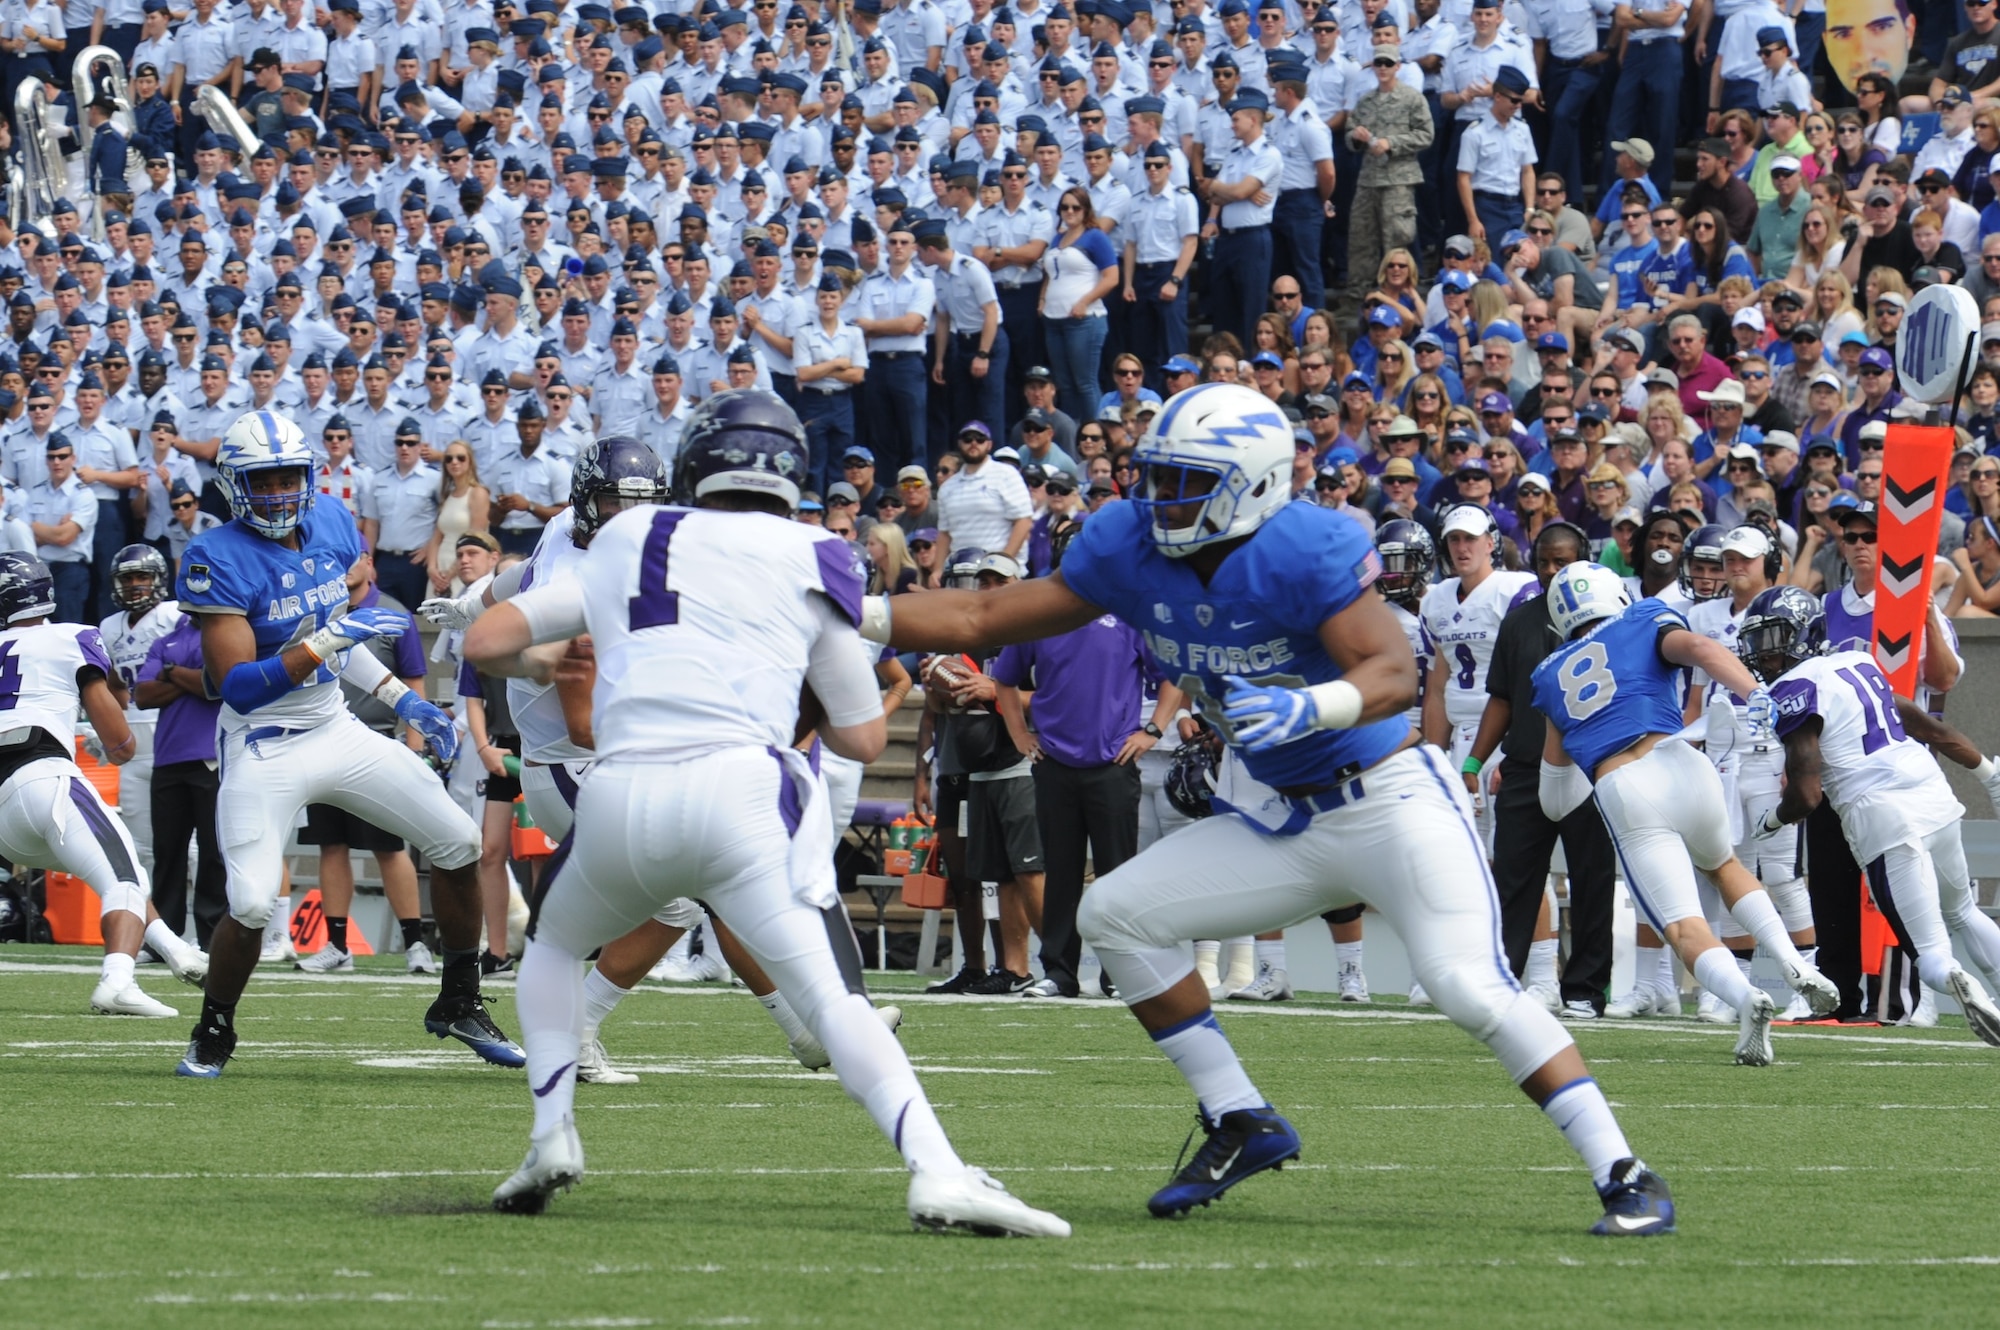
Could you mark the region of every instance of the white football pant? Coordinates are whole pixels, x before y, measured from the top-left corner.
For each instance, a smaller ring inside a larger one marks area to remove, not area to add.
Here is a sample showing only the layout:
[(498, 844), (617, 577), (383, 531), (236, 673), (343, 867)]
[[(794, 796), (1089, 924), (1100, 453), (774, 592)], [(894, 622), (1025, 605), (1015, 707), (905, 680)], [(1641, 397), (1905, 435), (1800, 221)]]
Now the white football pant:
[(1679, 739), (1663, 739), (1646, 755), (1626, 764), (1595, 783), (1595, 796), (1635, 902), (1649, 926), (1663, 933), (1667, 926), (1689, 918), (1705, 918), (1696, 869), (1708, 874), (1733, 858), (1722, 782), (1711, 762)]
[(34, 760), (15, 771), (0, 787), (0, 855), (16, 865), (62, 871), (87, 883), (101, 897), (100, 917), (117, 910), (129, 911), (144, 921), (150, 896), (149, 878), (140, 864), (129, 833), (72, 760), (53, 756)]

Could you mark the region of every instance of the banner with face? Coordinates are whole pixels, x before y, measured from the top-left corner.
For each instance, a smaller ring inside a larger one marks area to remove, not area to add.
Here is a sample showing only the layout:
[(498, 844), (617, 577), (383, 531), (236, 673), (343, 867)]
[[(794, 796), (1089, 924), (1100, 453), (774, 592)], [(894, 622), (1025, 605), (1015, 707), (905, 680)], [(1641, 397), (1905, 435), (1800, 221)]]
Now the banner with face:
[[(1906, 0), (1826, 0), (1826, 27), (1824, 39), (1828, 61), (1843, 85), (1853, 92), (1861, 75), (1873, 73), (1884, 76), (1893, 84), (1900, 80), (1906, 68), (1914, 31), (1914, 19)], [(1885, 114), (1893, 114), (1894, 107), (1884, 107)]]

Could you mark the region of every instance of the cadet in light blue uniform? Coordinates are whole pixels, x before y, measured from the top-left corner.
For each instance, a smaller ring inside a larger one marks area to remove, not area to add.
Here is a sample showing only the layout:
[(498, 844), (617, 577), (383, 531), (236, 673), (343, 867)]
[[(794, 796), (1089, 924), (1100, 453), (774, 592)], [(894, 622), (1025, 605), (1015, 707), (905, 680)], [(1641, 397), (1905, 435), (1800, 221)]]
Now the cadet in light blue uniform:
[(1751, 985), (1706, 924), (1695, 873), (1707, 876), (1743, 927), (1785, 968), (1789, 982), (1823, 1015), (1838, 1005), (1838, 991), (1799, 954), (1762, 884), (1735, 858), (1723, 787), (1713, 765), (1682, 740), (1682, 669), (1698, 667), (1749, 704), (1750, 726), (1769, 732), (1775, 714), (1769, 695), (1725, 646), (1691, 630), (1681, 612), (1651, 597), (1632, 605), (1619, 576), (1600, 565), (1579, 562), (1559, 571), (1548, 592), (1552, 624), (1570, 641), (1538, 665), (1532, 679), (1536, 706), (1550, 721), (1542, 767), (1541, 800), (1544, 814), (1558, 821), (1594, 794), (1636, 902), (1650, 924), (1676, 950), (1699, 983), (1739, 1013), (1738, 1064), (1764, 1066), (1773, 1061), (1768, 1027), (1776, 1009), (1769, 995)]
[(235, 519), (192, 539), (182, 559), (178, 596), (182, 610), (199, 618), (209, 680), (224, 702), (218, 723), (218, 830), (226, 867), (230, 913), (214, 932), (202, 1014), (176, 1074), (206, 1078), (219, 1077), (236, 1044), (236, 1006), (259, 956), (281, 878), (283, 848), (299, 812), (309, 803), (331, 803), (415, 844), (432, 864), (432, 889), (445, 955), (441, 993), (424, 1020), (431, 1034), (460, 1038), (490, 1062), (521, 1067), (526, 1057), (487, 1017), (479, 995), (479, 829), (446, 791), (438, 776), (404, 744), (368, 729), (345, 704), (340, 681), (346, 679), (395, 709), (449, 763), (457, 748), (451, 718), (393, 677), (375, 655), (354, 645), (411, 630), (409, 615), (374, 607), (350, 611), (346, 574), (362, 551), (354, 524), (342, 508), (314, 512), (313, 456), (293, 422), (268, 412), (246, 413), (227, 430), (216, 461)]
[(1665, 1185), (1636, 1159), (1565, 1029), (1517, 985), (1500, 946), (1496, 899), (1461, 782), (1436, 749), (1419, 745), (1405, 717), (1418, 683), (1405, 633), (1371, 589), (1381, 566), (1364, 529), (1331, 511), (1291, 502), (1292, 429), (1264, 397), (1239, 385), (1208, 384), (1174, 396), (1137, 452), (1148, 495), (1104, 508), (1069, 548), (1058, 573), (997, 591), (870, 599), (862, 632), (899, 647), (965, 651), (1063, 633), (1110, 611), (1142, 632), (1166, 675), (1187, 692), (1232, 747), (1215, 802), (1230, 812), (1177, 830), (1101, 879), (1085, 898), (1077, 923), (1127, 1003), (1197, 1094), (1208, 1139), (1187, 1167), (1149, 1202), (1154, 1215), (1177, 1215), (1298, 1154), (1299, 1137), (1250, 1082), (1214, 1018), (1183, 941), (1264, 932), (1359, 901), (1377, 906), (1407, 945), (1415, 973), (1447, 1015), (1486, 1044), (1585, 1159), (1606, 1209), (1594, 1232), (1627, 1236), (1672, 1230), (1673, 1210)]

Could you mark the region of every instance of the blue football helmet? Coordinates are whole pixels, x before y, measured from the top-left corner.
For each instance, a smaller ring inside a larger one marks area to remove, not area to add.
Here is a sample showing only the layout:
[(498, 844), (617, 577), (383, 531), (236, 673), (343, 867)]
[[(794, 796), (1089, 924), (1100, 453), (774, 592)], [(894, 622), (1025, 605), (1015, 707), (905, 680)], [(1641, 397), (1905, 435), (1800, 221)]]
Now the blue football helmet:
[(797, 510), (801, 482), (811, 471), (805, 432), (793, 410), (773, 393), (752, 389), (735, 389), (713, 395), (698, 404), (686, 422), (674, 473), (675, 502), (691, 506), (712, 493), (735, 492), (780, 498), (789, 509)]
[(1552, 622), (1564, 639), (1572, 638), (1579, 629), (1622, 613), (1632, 603), (1622, 578), (1609, 568), (1593, 562), (1579, 561), (1568, 565), (1557, 573), (1548, 590), (1549, 611)]
[(629, 507), (665, 504), (671, 495), (666, 466), (651, 447), (628, 436), (607, 436), (592, 443), (578, 458), (573, 470), (570, 500), (574, 515), (572, 541), (580, 548), (587, 547), (598, 529), (609, 519)]
[(119, 549), (114, 556), (112, 571), (113, 582), (110, 597), (119, 609), (132, 613), (141, 613), (162, 603), (172, 595), (171, 575), (164, 556), (152, 546), (134, 543)]
[(1685, 540), (1679, 578), (1682, 589), (1694, 601), (1712, 600), (1728, 593), (1723, 561), (1724, 547), (1728, 529), (1718, 524), (1707, 524), (1698, 529)]
[[(1208, 544), (1247, 536), (1291, 501), (1291, 474), (1296, 450), (1292, 427), (1282, 412), (1260, 393), (1239, 385), (1217, 383), (1192, 387), (1170, 399), (1135, 449), (1133, 461), (1142, 475), (1142, 494), (1131, 498), (1151, 520), (1153, 541), (1162, 554), (1179, 559)], [(1191, 518), (1181, 525), (1168, 526), (1168, 509), (1197, 504)]]
[[(253, 531), (272, 539), (286, 538), (302, 521), (314, 500), (313, 472), (316, 461), (296, 423), (271, 411), (256, 411), (243, 414), (227, 432), (214, 460), (234, 515)], [(254, 493), (250, 476), (271, 471), (296, 472), (296, 484), (277, 492)]]
[(35, 554), (9, 551), (0, 553), (0, 615), (8, 625), (52, 615), (55, 611), (55, 596), (52, 575), (47, 565)]
[(1804, 660), (1823, 653), (1826, 647), (1823, 602), (1800, 586), (1778, 586), (1759, 593), (1746, 609), (1736, 645), (1736, 654), (1759, 680), (1767, 685)]

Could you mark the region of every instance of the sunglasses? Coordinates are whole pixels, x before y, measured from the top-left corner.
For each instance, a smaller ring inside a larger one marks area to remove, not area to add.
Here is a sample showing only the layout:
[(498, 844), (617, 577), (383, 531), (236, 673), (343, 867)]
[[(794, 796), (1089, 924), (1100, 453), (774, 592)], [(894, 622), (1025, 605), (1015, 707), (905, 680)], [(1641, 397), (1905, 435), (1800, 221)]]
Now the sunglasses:
[(1976, 469), (1971, 472), (1972, 479), (2000, 479), (2000, 469)]
[(1843, 543), (1851, 546), (1870, 545), (1877, 543), (1879, 533), (1872, 531), (1853, 531), (1843, 533), (1841, 538)]

